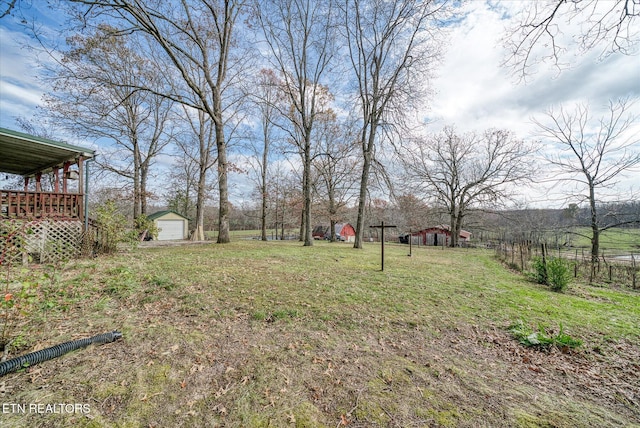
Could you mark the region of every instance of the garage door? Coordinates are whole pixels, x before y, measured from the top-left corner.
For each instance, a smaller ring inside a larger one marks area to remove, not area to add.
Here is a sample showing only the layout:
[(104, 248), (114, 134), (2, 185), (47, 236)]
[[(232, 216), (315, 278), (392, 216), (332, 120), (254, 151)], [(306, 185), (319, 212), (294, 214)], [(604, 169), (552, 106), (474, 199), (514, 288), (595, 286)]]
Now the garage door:
[(179, 240), (184, 239), (183, 233), (184, 229), (184, 220), (158, 220), (157, 224), (160, 231), (158, 235), (158, 240)]

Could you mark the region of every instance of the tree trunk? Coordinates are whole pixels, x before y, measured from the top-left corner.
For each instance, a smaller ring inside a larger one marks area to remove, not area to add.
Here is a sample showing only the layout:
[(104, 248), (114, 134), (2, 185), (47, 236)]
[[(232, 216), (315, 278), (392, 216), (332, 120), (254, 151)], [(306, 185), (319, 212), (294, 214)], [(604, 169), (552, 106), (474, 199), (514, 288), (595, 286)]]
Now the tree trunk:
[(276, 189), (275, 210), (274, 209), (275, 218), (274, 222), (275, 234), (275, 240), (278, 240), (278, 236), (279, 231), (278, 227), (279, 211), (279, 199), (278, 194)]
[(335, 217), (336, 213), (334, 191), (333, 187), (329, 187), (329, 204), (330, 226), (330, 242), (336, 242), (335, 229), (336, 221)]
[(463, 217), (464, 215), (459, 211), (456, 217), (455, 223), (453, 223), (454, 225), (453, 230), (451, 230), (451, 234), (452, 238), (451, 243), (451, 247), (457, 247), (459, 244), (459, 240), (462, 223)]
[(267, 200), (266, 177), (266, 144), (265, 146), (265, 153), (263, 156), (263, 167), (261, 179), (262, 180), (261, 191), (262, 196), (261, 207), (261, 241), (267, 241), (267, 230), (266, 226), (267, 208)]
[(600, 231), (598, 223), (596, 204), (595, 191), (595, 187), (592, 179), (588, 176), (589, 188), (589, 197), (590, 207), (592, 236), (591, 241), (591, 259), (594, 264), (598, 262), (599, 252), (599, 239)]
[(263, 241), (267, 241), (267, 232), (266, 223), (267, 209), (267, 205), (266, 188), (265, 190), (263, 186), (262, 192), (262, 196), (261, 217), (261, 240)]
[(304, 246), (313, 246), (313, 242), (311, 224), (311, 144), (310, 139), (311, 137), (310, 130), (306, 134), (305, 139), (304, 164), (304, 176), (303, 183), (304, 187), (303, 191), (304, 197), (304, 220), (303, 224)]
[[(228, 189), (228, 170), (225, 138), (223, 125), (220, 119), (215, 122), (215, 135), (218, 154), (218, 174), (219, 204), (218, 235), (217, 243), (230, 243), (229, 226), (229, 212)], [(215, 113), (219, 113), (218, 118), (222, 118), (222, 112), (220, 107)], [(219, 97), (217, 97), (216, 107), (219, 107)]]
[(280, 239), (283, 240), (285, 240), (285, 222), (284, 224), (285, 208), (284, 201), (283, 201), (281, 217), (282, 218), (281, 229)]
[(449, 228), (451, 236), (450, 242), (449, 245), (451, 248), (453, 245), (453, 237), (456, 220), (456, 217), (454, 213), (450, 213), (450, 217)]
[(229, 209), (228, 192), (227, 171), (226, 146), (223, 141), (223, 144), (218, 143), (218, 174), (219, 200), (219, 212), (218, 227), (219, 231), (218, 236), (217, 243), (230, 243), (229, 226)]
[(133, 208), (133, 215), (134, 219), (140, 216), (140, 196), (141, 192), (140, 187), (140, 153), (138, 145), (135, 140), (133, 143), (133, 164), (133, 185), (134, 183), (133, 194), (134, 199)]
[(355, 248), (361, 249), (363, 240), (364, 230), (364, 213), (366, 202), (369, 173), (371, 164), (371, 156), (370, 151), (365, 151), (363, 158), (364, 158), (358, 202), (358, 214), (356, 226), (356, 233), (354, 247)]
[(196, 241), (205, 241), (204, 230), (204, 209), (205, 197), (206, 175), (206, 165), (201, 164), (199, 174), (198, 187), (196, 207), (196, 214), (195, 229), (193, 235), (191, 236), (191, 240)]
[(140, 175), (140, 215), (147, 215), (147, 187), (148, 171), (149, 171), (147, 162), (144, 162), (141, 168)]

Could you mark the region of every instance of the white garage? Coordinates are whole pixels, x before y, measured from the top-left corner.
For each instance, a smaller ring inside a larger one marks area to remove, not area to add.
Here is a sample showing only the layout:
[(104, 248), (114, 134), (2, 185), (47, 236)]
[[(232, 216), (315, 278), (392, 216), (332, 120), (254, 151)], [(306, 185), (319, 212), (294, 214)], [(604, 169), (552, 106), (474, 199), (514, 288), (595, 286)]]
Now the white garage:
[(153, 220), (159, 230), (157, 240), (161, 241), (172, 240), (183, 240), (188, 238), (188, 219), (177, 212), (171, 211), (160, 211), (148, 216), (149, 220)]

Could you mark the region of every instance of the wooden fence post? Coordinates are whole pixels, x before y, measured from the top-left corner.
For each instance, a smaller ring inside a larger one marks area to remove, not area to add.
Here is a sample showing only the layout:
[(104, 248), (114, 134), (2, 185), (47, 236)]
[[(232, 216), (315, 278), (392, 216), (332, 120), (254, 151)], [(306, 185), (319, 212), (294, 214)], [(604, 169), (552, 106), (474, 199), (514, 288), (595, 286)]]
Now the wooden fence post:
[(546, 247), (545, 243), (542, 243), (541, 246), (542, 257), (543, 269), (543, 282), (544, 284), (548, 284), (548, 283), (547, 260), (546, 259), (547, 254)]
[(633, 254), (631, 254), (632, 264), (632, 286), (634, 290), (636, 287), (636, 277), (637, 273), (636, 264), (635, 258)]

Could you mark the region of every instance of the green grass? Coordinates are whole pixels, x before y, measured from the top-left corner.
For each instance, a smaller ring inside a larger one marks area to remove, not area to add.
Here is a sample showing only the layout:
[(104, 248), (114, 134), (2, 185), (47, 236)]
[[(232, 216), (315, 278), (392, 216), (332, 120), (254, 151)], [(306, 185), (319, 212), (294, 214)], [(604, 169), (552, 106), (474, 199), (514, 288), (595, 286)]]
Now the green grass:
[[(640, 228), (613, 228), (602, 232), (600, 236), (600, 246), (601, 250), (617, 251), (624, 252), (636, 252), (640, 251)], [(576, 234), (572, 235), (572, 246), (580, 248), (591, 248), (590, 236), (592, 232), (590, 228), (582, 227), (575, 230)]]
[[(258, 229), (254, 230), (240, 230), (230, 231), (230, 236), (232, 241), (234, 240), (257, 239), (261, 236), (261, 231)], [(209, 240), (216, 241), (218, 236), (218, 231), (206, 231), (205, 234), (206, 239)], [(274, 238), (276, 233), (274, 229), (267, 229), (267, 233), (268, 239)], [(299, 231), (287, 229), (285, 231), (285, 235), (293, 235)], [(278, 234), (280, 233), (278, 230)]]
[[(385, 272), (380, 271), (380, 245), (368, 243), (363, 250), (354, 250), (350, 244), (320, 242), (305, 248), (298, 242), (267, 242), (240, 240), (228, 244), (140, 249), (130, 253), (72, 264), (62, 272), (63, 282), (75, 299), (69, 311), (48, 313), (47, 325), (25, 319), (25, 330), (37, 348), (120, 328), (125, 336), (122, 342), (81, 350), (35, 367), (37, 373), (22, 372), (2, 378), (13, 402), (86, 402), (91, 404), (91, 418), (65, 415), (2, 415), (2, 426), (131, 426), (334, 427), (345, 421), (354, 426), (632, 426), (639, 421), (640, 410), (632, 398), (640, 383), (633, 375), (640, 342), (640, 293), (574, 284), (562, 295), (506, 269), (488, 250), (419, 248), (408, 258), (406, 245), (386, 245)], [(580, 340), (583, 346), (566, 355), (552, 346), (541, 352), (519, 345), (507, 329), (521, 319), (524, 325), (543, 328), (550, 336)]]

